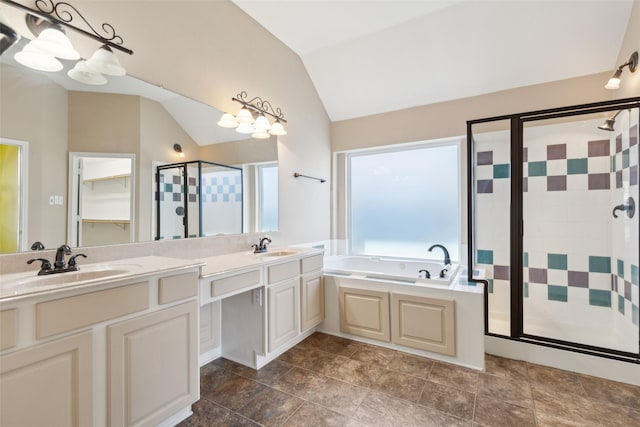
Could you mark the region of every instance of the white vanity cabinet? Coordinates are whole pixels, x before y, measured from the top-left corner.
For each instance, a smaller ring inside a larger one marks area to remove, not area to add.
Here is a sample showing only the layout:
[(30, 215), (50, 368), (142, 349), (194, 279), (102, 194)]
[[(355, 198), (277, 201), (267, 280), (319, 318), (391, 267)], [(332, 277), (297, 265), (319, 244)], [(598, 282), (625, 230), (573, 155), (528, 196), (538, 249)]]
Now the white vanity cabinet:
[[(200, 366), (221, 356), (250, 367), (259, 369), (308, 336), (324, 319), (324, 286), (322, 274), (323, 254), (316, 250), (301, 250), (285, 256), (271, 256), (267, 253), (261, 257), (253, 257), (256, 261), (243, 267), (237, 259), (247, 259), (246, 254), (228, 255), (202, 260), (210, 266), (207, 274), (200, 278)], [(223, 269), (231, 264), (234, 268), (215, 273), (215, 268)]]
[(190, 406), (199, 399), (199, 373), (197, 356), (198, 322), (198, 286), (199, 268), (190, 263), (179, 261), (176, 265), (190, 265), (183, 268), (169, 268), (160, 273), (134, 274), (132, 278), (98, 281), (87, 286), (63, 288), (41, 294), (0, 300), (0, 330), (13, 332), (12, 342), (3, 342), (0, 365), (0, 426), (141, 426), (174, 425), (191, 413)]

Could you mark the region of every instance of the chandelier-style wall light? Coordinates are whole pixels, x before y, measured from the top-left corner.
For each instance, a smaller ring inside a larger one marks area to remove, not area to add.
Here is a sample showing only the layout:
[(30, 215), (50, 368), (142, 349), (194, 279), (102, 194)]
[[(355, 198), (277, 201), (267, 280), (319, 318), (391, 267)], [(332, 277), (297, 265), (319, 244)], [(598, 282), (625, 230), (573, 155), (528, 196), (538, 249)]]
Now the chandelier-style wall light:
[[(222, 127), (227, 128), (235, 128), (237, 132), (244, 134), (251, 134), (252, 137), (258, 139), (264, 139), (268, 138), (272, 135), (286, 135), (287, 133), (282, 123), (287, 123), (280, 108), (274, 109), (268, 101), (257, 97), (247, 101), (248, 94), (243, 91), (231, 99), (243, 105), (241, 109), (236, 116), (229, 113), (224, 113), (217, 124)], [(267, 116), (274, 118), (275, 122), (271, 125)], [(254, 112), (257, 116), (254, 120)]]
[(631, 73), (635, 72), (638, 65), (638, 52), (636, 51), (631, 54), (629, 61), (619, 66), (611, 78), (610, 78), (605, 86), (606, 89), (618, 89), (620, 86), (620, 77), (623, 71), (624, 67), (628, 66)]
[[(105, 75), (112, 76), (120, 76), (126, 74), (126, 70), (122, 66), (114, 54), (113, 49), (132, 55), (133, 51), (123, 46), (123, 40), (121, 36), (117, 35), (112, 25), (105, 23), (101, 24), (102, 34), (98, 32), (75, 7), (65, 2), (56, 3), (52, 0), (35, 0), (35, 10), (11, 0), (0, 0), (0, 2), (11, 6), (26, 12), (25, 20), (27, 27), (36, 38), (28, 43), (21, 51), (15, 54), (14, 59), (22, 65), (39, 71), (54, 72), (62, 70), (64, 67), (60, 60), (78, 61), (73, 68), (66, 74), (71, 78), (84, 84), (99, 85), (108, 83)], [(101, 47), (95, 51), (89, 59), (82, 59), (64, 32), (65, 28), (71, 29), (100, 43)], [(88, 31), (70, 23), (75, 19), (83, 21)], [(2, 23), (4, 27), (11, 28), (6, 24)]]

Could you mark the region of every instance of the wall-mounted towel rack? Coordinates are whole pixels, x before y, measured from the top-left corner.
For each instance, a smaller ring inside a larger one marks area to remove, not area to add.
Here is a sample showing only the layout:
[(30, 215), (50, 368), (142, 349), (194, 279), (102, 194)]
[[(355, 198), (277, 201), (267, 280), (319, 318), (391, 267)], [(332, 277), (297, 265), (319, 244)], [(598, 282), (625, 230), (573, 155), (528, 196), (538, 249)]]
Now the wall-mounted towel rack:
[(296, 178), (302, 177), (306, 178), (320, 181), (320, 183), (324, 183), (326, 180), (322, 178), (320, 178), (304, 175), (299, 173), (295, 173), (292, 175)]

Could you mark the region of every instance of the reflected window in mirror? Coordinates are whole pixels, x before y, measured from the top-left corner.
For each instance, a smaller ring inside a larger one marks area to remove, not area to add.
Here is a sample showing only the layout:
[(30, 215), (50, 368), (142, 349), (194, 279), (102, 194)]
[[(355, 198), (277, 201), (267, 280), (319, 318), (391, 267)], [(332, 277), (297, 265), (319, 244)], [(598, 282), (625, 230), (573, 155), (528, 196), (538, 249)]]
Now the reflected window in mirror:
[(258, 165), (258, 193), (259, 197), (258, 206), (258, 223), (257, 230), (261, 232), (274, 231), (278, 230), (278, 167), (277, 163)]

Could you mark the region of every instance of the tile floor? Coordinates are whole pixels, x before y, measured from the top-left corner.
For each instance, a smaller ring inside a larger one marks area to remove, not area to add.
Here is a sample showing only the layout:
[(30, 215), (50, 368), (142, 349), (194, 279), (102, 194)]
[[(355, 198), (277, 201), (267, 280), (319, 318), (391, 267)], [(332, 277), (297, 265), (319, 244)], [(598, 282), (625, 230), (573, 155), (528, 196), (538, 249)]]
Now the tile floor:
[[(485, 373), (320, 333), (316, 333), (258, 371), (221, 358), (201, 368), (201, 399), (193, 406), (194, 414), (179, 426), (395, 426), (640, 426), (640, 388), (523, 362), (487, 355)], [(629, 369), (640, 369), (637, 365), (629, 365)]]

